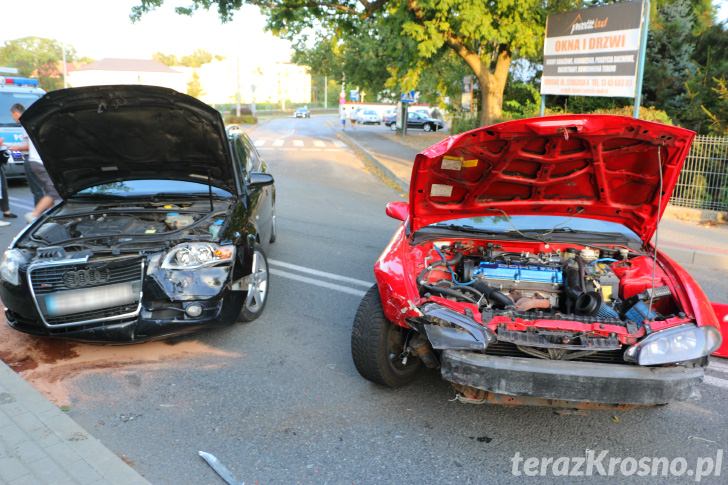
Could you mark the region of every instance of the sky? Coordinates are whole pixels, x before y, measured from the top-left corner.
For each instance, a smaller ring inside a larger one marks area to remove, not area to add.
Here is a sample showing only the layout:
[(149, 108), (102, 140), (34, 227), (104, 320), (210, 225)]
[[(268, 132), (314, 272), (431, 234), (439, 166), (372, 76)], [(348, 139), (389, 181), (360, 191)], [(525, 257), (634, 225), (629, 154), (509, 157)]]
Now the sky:
[[(174, 6), (188, 6), (192, 0), (167, 0), (161, 8), (145, 15), (138, 23), (132, 23), (129, 19), (130, 8), (137, 4), (138, 0), (2, 0), (4, 14), (8, 14), (0, 29), (0, 42), (27, 36), (36, 36), (56, 39), (74, 47), (79, 56), (95, 59), (110, 57), (149, 59), (154, 52), (181, 55), (188, 54), (199, 47), (212, 53), (229, 57), (239, 56), (255, 64), (284, 61), (290, 58), (290, 46), (288, 42), (277, 38), (264, 30), (265, 20), (256, 7), (246, 6), (237, 12), (232, 22), (221, 24), (215, 12), (199, 11), (190, 17), (174, 13)], [(728, 0), (713, 0), (719, 9), (718, 20), (728, 20)]]
[[(228, 57), (240, 56), (258, 64), (262, 61), (288, 61), (290, 57), (290, 44), (264, 31), (265, 19), (255, 7), (245, 7), (236, 13), (233, 21), (222, 25), (216, 13), (201, 10), (190, 16), (177, 15), (174, 11), (174, 6), (187, 6), (193, 2), (189, 0), (166, 0), (162, 7), (146, 15), (138, 22), (132, 23), (129, 17), (132, 7), (140, 2), (132, 0), (2, 0), (4, 20), (0, 29), (0, 42), (27, 36), (37, 36), (55, 39), (74, 47), (78, 55), (98, 59), (108, 57), (149, 59), (154, 52), (181, 55), (188, 54), (199, 48)], [(10, 22), (9, 17), (22, 20)]]

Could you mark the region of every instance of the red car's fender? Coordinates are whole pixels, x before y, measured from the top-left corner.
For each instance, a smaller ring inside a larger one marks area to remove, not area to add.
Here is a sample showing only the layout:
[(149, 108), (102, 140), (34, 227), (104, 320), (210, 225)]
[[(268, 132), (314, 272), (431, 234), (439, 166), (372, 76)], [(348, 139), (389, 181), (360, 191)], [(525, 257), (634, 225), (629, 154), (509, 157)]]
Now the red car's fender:
[(728, 358), (728, 304), (714, 303), (712, 305), (716, 315), (720, 323), (720, 328), (723, 339), (722, 345), (712, 355), (720, 357)]
[(374, 273), (378, 287), (384, 313), (387, 319), (391, 322), (407, 328), (406, 318), (418, 316), (418, 313), (414, 305), (419, 296), (416, 286), (416, 275), (409, 275), (409, 267), (410, 249), (405, 229), (406, 221), (395, 233), (393, 237), (375, 264)]

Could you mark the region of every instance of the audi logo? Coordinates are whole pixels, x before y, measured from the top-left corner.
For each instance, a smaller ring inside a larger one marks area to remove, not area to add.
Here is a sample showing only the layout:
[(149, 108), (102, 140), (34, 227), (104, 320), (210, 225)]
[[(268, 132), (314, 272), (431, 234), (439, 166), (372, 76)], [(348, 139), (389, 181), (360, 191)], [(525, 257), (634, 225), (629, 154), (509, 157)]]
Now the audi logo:
[(86, 269), (71, 271), (69, 271), (63, 274), (63, 281), (66, 286), (70, 288), (76, 288), (88, 286), (94, 286), (106, 283), (110, 280), (110, 272), (108, 268), (100, 268), (98, 269)]

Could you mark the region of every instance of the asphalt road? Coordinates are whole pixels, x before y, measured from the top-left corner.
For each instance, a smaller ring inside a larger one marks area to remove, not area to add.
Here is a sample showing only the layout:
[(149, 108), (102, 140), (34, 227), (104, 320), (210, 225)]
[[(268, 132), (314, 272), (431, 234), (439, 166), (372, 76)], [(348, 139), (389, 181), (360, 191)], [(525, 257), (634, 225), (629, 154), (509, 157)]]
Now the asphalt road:
[[(338, 141), (326, 118), (276, 119), (257, 128), (252, 135), (277, 180), (279, 237), (271, 252), (271, 293), (264, 316), (254, 322), (188, 337), (226, 355), (198, 355), (166, 365), (127, 364), (76, 377), (70, 384), (70, 416), (154, 483), (222, 483), (196, 454), (200, 449), (214, 454), (245, 483), (510, 483), (523, 479), (512, 475), (512, 457), (580, 457), (590, 450), (607, 451), (609, 457), (684, 457), (692, 469), (699, 457), (715, 457), (718, 449), (728, 449), (728, 375), (725, 367), (709, 371), (714, 383), (701, 386), (699, 399), (658, 408), (618, 412), (593, 411), (585, 414), (557, 414), (551, 409), (467, 405), (452, 401), (453, 391), (431, 371), (406, 388), (394, 391), (376, 387), (358, 376), (351, 360), (349, 347), (351, 323), (361, 296), (373, 279), (371, 267), (397, 225), (383, 214), (384, 203), (399, 196), (364, 169), (363, 164)], [(691, 271), (714, 299), (728, 294), (725, 276), (715, 270), (695, 267)], [(29, 203), (28, 191), (22, 185), (11, 187), (14, 207), (21, 213)], [(6, 243), (22, 223), (0, 229), (0, 242)], [(618, 482), (663, 482), (665, 478), (618, 478)], [(723, 477), (704, 478), (702, 483), (725, 483), (728, 465), (723, 464)], [(591, 478), (569, 477), (568, 483), (587, 482)], [(549, 475), (543, 481), (564, 481)]]

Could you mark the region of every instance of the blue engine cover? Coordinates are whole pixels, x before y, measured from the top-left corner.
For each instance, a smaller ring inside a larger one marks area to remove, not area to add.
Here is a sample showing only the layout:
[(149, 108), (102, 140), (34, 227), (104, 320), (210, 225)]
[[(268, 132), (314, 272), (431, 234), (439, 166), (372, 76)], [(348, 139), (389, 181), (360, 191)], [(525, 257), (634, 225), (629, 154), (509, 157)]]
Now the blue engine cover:
[(473, 269), (473, 276), (480, 276), (488, 278), (504, 280), (514, 280), (530, 282), (557, 284), (561, 285), (563, 282), (563, 274), (561, 268), (533, 265), (512, 265), (497, 263), (491, 263), (481, 262), (478, 267)]

